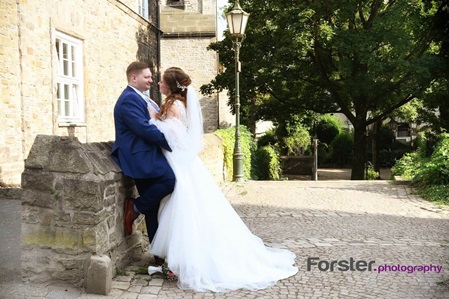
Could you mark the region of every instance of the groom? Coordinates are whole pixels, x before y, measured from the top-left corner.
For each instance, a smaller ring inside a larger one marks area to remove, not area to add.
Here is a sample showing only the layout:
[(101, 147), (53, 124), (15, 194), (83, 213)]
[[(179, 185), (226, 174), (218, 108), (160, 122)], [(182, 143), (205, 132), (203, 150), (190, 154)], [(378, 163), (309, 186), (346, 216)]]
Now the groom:
[(134, 179), (139, 195), (136, 199), (128, 198), (125, 201), (124, 223), (125, 235), (131, 235), (133, 222), (140, 213), (144, 214), (150, 243), (151, 243), (158, 227), (158, 222), (157, 218), (159, 206), (162, 199), (174, 191), (175, 176), (162, 153), (161, 148), (171, 151), (169, 146), (163, 134), (153, 125), (149, 125), (150, 116), (148, 110), (148, 105), (156, 106), (143, 92), (149, 90), (152, 82), (152, 74), (147, 64), (137, 61), (130, 64), (126, 71), (128, 85), (118, 99), (114, 109), (115, 133), (115, 142), (113, 146), (111, 155), (113, 159), (120, 167), (125, 175)]

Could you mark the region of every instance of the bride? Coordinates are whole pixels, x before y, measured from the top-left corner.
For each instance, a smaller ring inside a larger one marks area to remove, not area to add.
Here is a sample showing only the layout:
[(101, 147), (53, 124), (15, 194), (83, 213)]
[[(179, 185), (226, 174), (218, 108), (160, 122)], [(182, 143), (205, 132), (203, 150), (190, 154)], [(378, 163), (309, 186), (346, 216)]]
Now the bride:
[(266, 247), (260, 238), (252, 234), (229, 203), (198, 155), (202, 148), (203, 129), (201, 107), (195, 91), (191, 86), (190, 77), (180, 68), (173, 67), (166, 70), (159, 84), (160, 91), (167, 97), (159, 112), (149, 107), (151, 117), (150, 122), (158, 127), (164, 134), (173, 152), (163, 151), (176, 176), (176, 186), (170, 198), (160, 212), (158, 229), (150, 248), (151, 254), (164, 258), (169, 268), (178, 278), (178, 288), (189, 289), (199, 292), (209, 291), (222, 292), (244, 288), (252, 290), (262, 289), (275, 285), (277, 281), (296, 274), (298, 270), (294, 265), (295, 255), (289, 250)]

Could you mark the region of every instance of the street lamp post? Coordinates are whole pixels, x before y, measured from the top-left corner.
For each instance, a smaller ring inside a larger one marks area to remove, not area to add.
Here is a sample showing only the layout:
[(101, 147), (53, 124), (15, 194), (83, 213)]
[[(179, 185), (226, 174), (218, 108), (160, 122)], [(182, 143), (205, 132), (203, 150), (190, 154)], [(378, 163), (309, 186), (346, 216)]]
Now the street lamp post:
[(236, 117), (235, 142), (233, 158), (233, 181), (240, 182), (244, 180), (243, 169), (243, 154), (241, 149), (240, 134), (240, 105), (239, 82), (239, 74), (241, 71), (241, 64), (239, 60), (239, 53), (241, 45), (245, 36), (244, 34), (249, 16), (240, 6), (239, 1), (237, 0), (230, 11), (226, 15), (228, 25), (231, 36), (232, 36), (235, 53), (235, 111)]

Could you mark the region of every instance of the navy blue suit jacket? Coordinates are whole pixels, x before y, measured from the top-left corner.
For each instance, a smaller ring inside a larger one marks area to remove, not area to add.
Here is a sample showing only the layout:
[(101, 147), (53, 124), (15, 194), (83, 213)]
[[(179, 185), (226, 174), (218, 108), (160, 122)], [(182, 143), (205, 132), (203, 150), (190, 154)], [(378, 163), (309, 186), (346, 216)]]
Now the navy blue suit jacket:
[(125, 175), (134, 178), (151, 178), (161, 176), (165, 173), (170, 166), (163, 155), (161, 148), (171, 151), (171, 150), (163, 134), (153, 125), (148, 124), (150, 117), (145, 100), (131, 87), (127, 86), (117, 101), (114, 109), (115, 135), (115, 142), (113, 146), (111, 155), (113, 159), (120, 167)]

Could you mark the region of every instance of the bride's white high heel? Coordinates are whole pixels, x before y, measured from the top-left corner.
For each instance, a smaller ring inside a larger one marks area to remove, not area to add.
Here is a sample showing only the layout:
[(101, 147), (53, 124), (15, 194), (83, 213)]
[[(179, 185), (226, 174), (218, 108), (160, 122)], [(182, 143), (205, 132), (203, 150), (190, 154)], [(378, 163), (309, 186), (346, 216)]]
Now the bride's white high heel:
[(163, 273), (162, 268), (162, 266), (157, 266), (159, 267), (153, 266), (149, 266), (148, 269), (149, 276), (150, 275), (157, 273)]

